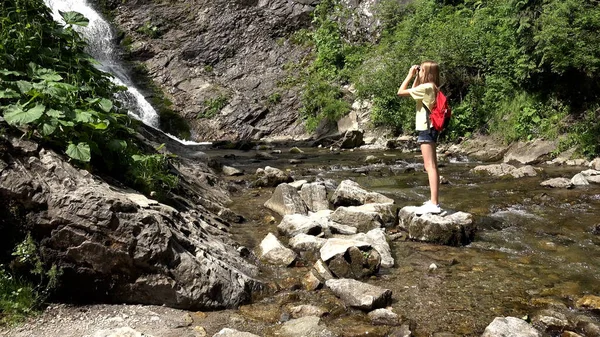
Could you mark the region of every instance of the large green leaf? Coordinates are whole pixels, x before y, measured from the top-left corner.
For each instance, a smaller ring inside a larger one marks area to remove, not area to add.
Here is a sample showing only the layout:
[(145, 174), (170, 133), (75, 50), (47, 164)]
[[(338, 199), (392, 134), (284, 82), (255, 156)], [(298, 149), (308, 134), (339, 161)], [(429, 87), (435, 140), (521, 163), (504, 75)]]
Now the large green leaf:
[(33, 84), (30, 82), (21, 80), (16, 82), (17, 86), (22, 94), (26, 94), (27, 93), (31, 90), (33, 89)]
[(113, 151), (118, 152), (123, 150), (127, 148), (127, 142), (123, 140), (116, 139), (112, 139), (108, 144), (108, 148)]
[(42, 133), (44, 136), (48, 136), (52, 134), (56, 130), (56, 126), (51, 124), (47, 124), (45, 123), (42, 128)]
[(47, 115), (51, 117), (57, 118), (61, 118), (65, 116), (63, 112), (54, 109), (50, 109), (46, 112), (46, 116)]
[(76, 109), (75, 112), (76, 112), (75, 121), (79, 122), (88, 123), (93, 122), (94, 118), (92, 118), (98, 114), (94, 111), (90, 110), (84, 110)]
[(23, 106), (19, 105), (12, 105), (8, 107), (4, 115), (6, 122), (12, 125), (18, 125), (16, 126), (27, 124), (36, 121), (44, 114), (45, 106), (41, 104), (37, 104), (36, 106), (30, 109), (26, 110), (23, 109)]
[(17, 93), (17, 92), (12, 89), (8, 88), (7, 87), (4, 91), (0, 91), (0, 98), (17, 98), (21, 96)]
[(99, 105), (102, 110), (106, 112), (108, 112), (112, 109), (113, 105), (112, 101), (109, 100), (104, 98), (100, 100)]
[(66, 154), (70, 157), (77, 160), (84, 162), (89, 162), (91, 158), (90, 151), (90, 147), (88, 143), (80, 142), (82, 143), (80, 143), (76, 145), (72, 143), (70, 144), (69, 145), (66, 151)]
[(81, 13), (73, 11), (63, 12), (64, 11), (59, 11), (59, 13), (62, 17), (66, 24), (82, 26), (83, 27), (87, 26), (89, 24), (89, 20), (84, 16)]
[(8, 76), (9, 75), (21, 76), (25, 75), (24, 73), (16, 71), (13, 71), (5, 69), (0, 69), (0, 75)]

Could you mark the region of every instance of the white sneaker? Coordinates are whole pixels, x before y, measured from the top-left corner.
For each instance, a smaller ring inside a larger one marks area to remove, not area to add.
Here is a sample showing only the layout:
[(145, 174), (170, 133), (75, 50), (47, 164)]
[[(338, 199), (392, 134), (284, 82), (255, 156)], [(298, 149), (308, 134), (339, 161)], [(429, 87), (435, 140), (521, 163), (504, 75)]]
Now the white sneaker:
[(429, 213), (436, 214), (437, 214), (441, 213), (441, 209), (438, 203), (437, 205), (434, 204), (430, 202), (432, 201), (426, 201), (423, 205), (419, 207), (415, 210), (415, 214), (417, 215), (421, 215)]

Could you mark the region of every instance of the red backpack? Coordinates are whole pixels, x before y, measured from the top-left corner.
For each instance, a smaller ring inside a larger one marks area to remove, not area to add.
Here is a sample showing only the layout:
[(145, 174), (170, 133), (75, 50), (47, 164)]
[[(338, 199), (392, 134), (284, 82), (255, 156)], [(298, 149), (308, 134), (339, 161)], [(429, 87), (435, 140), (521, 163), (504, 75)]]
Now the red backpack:
[(440, 132), (445, 129), (448, 125), (450, 121), (452, 114), (450, 107), (448, 105), (446, 96), (439, 90), (436, 97), (436, 104), (432, 112), (424, 103), (423, 106), (425, 107), (427, 114), (427, 120), (428, 128), (432, 127)]

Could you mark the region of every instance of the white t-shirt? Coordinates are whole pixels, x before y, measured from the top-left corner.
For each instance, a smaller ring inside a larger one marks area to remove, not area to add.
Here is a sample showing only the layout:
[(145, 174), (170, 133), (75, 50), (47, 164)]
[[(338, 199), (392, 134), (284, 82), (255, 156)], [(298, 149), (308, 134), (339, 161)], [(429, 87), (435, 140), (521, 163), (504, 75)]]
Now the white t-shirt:
[(416, 99), (416, 116), (415, 129), (418, 131), (424, 131), (428, 130), (427, 125), (427, 120), (426, 111), (423, 107), (423, 103), (427, 105), (427, 107), (431, 107), (435, 101), (435, 92), (433, 83), (429, 82), (430, 83), (424, 83), (417, 86), (408, 90), (412, 98)]

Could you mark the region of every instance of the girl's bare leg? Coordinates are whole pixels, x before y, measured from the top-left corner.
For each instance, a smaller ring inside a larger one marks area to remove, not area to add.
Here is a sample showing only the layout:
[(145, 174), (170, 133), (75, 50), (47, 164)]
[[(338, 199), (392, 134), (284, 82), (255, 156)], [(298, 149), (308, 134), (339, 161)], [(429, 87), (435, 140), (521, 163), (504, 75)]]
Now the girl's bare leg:
[(431, 202), (435, 205), (439, 204), (438, 196), (439, 182), (439, 176), (437, 164), (436, 143), (422, 143), (420, 146), (423, 157), (425, 170), (427, 171), (429, 183), (430, 191), (430, 198)]

